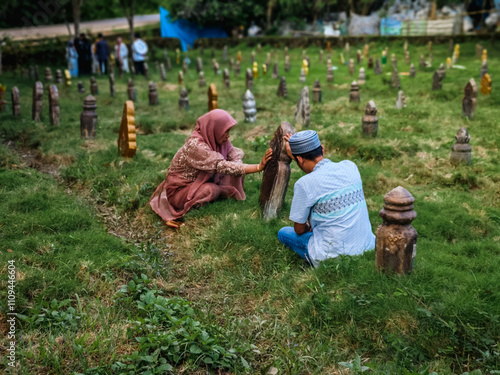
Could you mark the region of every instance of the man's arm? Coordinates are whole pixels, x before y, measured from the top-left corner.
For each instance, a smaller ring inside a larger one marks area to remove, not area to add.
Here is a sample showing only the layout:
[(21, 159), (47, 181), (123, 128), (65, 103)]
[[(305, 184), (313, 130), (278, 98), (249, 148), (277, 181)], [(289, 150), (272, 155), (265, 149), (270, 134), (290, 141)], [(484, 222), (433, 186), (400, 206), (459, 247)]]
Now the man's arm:
[(297, 235), (301, 235), (310, 231), (311, 229), (311, 227), (309, 223), (307, 222), (303, 224), (295, 222), (294, 223), (294, 230)]

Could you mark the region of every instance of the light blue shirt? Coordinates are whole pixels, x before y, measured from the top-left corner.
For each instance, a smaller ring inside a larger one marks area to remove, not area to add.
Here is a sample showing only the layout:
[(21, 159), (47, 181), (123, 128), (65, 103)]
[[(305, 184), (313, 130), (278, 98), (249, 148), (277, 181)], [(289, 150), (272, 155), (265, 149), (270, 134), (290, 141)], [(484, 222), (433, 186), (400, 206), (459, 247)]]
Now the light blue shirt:
[(300, 178), (295, 184), (290, 216), (290, 220), (303, 224), (309, 220), (313, 234), (309, 240), (308, 247), (308, 254), (313, 265), (317, 267), (320, 261), (340, 255), (358, 255), (375, 247), (375, 237), (372, 232), (362, 186), (361, 177), (357, 167), (353, 162), (345, 160), (338, 163), (334, 163), (328, 159), (324, 159), (317, 163), (312, 172)]
[(145, 59), (145, 55), (147, 54), (148, 50), (147, 44), (141, 39), (138, 39), (133, 42), (132, 47), (132, 53), (133, 61), (144, 61)]

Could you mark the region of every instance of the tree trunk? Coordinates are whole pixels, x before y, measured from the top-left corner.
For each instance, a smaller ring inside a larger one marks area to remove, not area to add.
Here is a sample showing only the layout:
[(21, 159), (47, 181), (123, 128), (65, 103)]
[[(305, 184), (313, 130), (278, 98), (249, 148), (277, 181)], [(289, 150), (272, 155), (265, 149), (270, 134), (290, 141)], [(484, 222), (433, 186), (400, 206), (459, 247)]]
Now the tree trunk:
[(120, 3), (122, 7), (124, 14), (127, 19), (129, 25), (130, 33), (130, 44), (131, 46), (134, 40), (134, 0), (120, 0)]
[(73, 12), (73, 17), (75, 33), (75, 39), (80, 33), (80, 24), (81, 6), (83, 2), (83, 0), (72, 0)]
[(267, 21), (266, 30), (270, 30), (271, 26), (271, 23), (272, 11), (275, 5), (275, 0), (270, 0), (268, 1), (267, 14)]

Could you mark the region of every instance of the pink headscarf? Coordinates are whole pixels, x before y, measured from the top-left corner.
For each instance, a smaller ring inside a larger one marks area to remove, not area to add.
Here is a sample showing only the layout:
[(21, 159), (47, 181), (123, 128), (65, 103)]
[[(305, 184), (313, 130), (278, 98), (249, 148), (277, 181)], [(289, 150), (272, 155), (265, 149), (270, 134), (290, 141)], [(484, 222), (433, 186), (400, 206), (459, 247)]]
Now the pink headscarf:
[(224, 110), (216, 109), (207, 113), (199, 118), (195, 128), (190, 137), (198, 138), (208, 145), (209, 145), (212, 150), (220, 153), (226, 159), (229, 152), (232, 150), (233, 146), (229, 140), (222, 145), (219, 143), (226, 131), (227, 131), (237, 124), (236, 120)]
[[(197, 121), (196, 126), (190, 137), (198, 138), (209, 146), (212, 150), (220, 153), (226, 160), (229, 153), (233, 148), (233, 146), (229, 140), (223, 144), (219, 144), (225, 133), (227, 131), (237, 124), (236, 120), (224, 110), (219, 109), (215, 109), (200, 117)], [(197, 190), (212, 177), (212, 174), (204, 172), (200, 172), (196, 180), (192, 185), (188, 194), (188, 200), (192, 199)], [(215, 184), (219, 182), (223, 176), (216, 174), (214, 180)]]

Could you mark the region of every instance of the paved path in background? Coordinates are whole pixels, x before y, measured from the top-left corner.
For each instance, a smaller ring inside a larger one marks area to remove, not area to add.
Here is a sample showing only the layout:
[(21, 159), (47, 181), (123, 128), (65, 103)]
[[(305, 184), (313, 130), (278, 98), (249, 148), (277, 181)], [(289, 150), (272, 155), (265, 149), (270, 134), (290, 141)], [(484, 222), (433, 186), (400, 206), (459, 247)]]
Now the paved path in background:
[[(66, 24), (57, 24), (59, 25), (36, 26), (20, 28), (6, 29), (0, 29), (0, 37), (7, 36), (15, 40), (26, 39), (35, 39), (59, 36), (68, 36), (68, 30)], [(119, 30), (128, 30), (129, 28), (128, 22), (126, 18), (104, 19), (103, 20), (80, 22), (80, 32), (88, 32), (89, 30), (94, 34), (101, 32), (104, 34)], [(134, 17), (134, 27), (138, 27), (158, 23), (160, 22), (160, 15), (159, 14), (143, 15)], [(74, 31), (74, 24), (69, 24), (73, 33)]]

